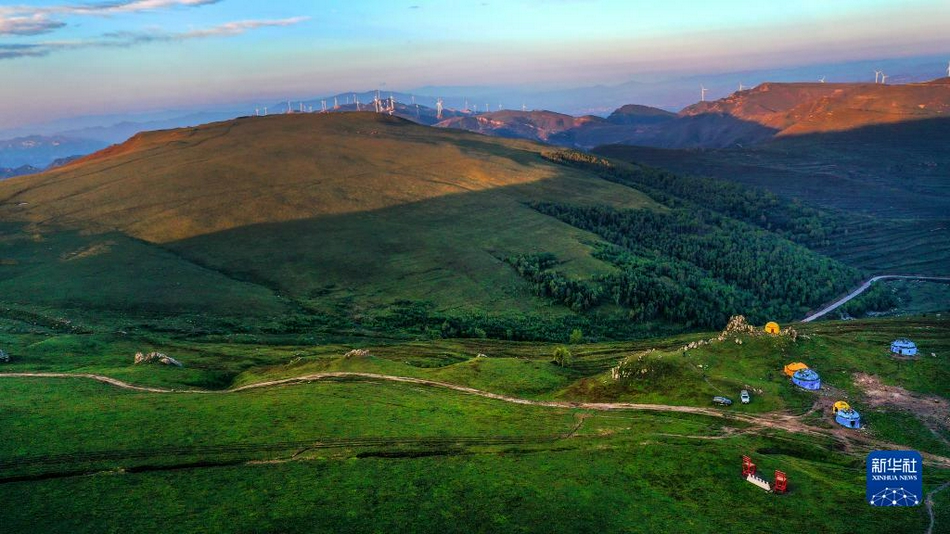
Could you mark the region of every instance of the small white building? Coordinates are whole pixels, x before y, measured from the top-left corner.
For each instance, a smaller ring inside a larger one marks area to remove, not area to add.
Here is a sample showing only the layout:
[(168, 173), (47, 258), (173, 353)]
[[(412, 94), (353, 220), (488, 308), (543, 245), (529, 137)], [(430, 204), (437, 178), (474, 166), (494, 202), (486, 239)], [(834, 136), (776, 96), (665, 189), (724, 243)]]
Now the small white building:
[(918, 351), (915, 343), (905, 338), (901, 338), (892, 342), (890, 349), (892, 354), (903, 356), (916, 356)]

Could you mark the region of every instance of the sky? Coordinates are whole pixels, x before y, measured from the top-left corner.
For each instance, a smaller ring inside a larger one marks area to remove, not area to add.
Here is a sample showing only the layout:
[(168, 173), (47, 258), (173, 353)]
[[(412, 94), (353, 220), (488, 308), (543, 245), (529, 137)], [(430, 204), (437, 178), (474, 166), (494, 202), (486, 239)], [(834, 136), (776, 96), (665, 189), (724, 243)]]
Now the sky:
[(801, 0), (774, 2), (758, 0), (602, 0), (348, 1), (292, 0), (265, 2), (257, 0), (17, 0), (0, 2), (0, 129), (72, 116), (166, 109), (194, 109), (315, 96), (382, 87), (404, 91), (425, 86), (486, 86), (567, 88), (757, 69), (790, 67), (829, 62), (928, 56), (950, 53), (950, 2), (944, 0)]

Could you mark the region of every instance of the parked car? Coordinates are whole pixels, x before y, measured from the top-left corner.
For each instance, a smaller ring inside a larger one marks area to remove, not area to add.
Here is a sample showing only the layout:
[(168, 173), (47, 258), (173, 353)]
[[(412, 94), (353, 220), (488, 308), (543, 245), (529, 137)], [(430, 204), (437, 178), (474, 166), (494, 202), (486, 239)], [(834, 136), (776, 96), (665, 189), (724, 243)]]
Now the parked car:
[(713, 397), (713, 402), (720, 405), (725, 406), (730, 406), (733, 402), (732, 400), (726, 397), (722, 396), (717, 396)]
[(747, 390), (742, 389), (740, 393), (740, 400), (742, 404), (749, 404), (751, 399), (748, 390)]

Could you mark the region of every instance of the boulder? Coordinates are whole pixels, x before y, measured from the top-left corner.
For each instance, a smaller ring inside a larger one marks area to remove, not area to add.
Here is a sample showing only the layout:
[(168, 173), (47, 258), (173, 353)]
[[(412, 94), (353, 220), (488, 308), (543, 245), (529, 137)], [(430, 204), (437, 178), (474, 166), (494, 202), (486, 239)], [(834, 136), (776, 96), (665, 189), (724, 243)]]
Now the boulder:
[(157, 352), (153, 352), (146, 354), (139, 352), (135, 354), (134, 361), (135, 365), (142, 364), (155, 363), (159, 364), (179, 367), (183, 367), (182, 363), (162, 353)]

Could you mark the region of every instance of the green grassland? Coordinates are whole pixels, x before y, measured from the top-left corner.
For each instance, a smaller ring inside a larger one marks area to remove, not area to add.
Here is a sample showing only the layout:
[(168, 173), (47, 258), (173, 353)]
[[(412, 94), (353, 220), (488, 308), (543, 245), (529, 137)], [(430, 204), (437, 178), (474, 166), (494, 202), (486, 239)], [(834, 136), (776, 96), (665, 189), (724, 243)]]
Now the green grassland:
[[(865, 417), (867, 436), (943, 456), (950, 451), (922, 420), (898, 407), (864, 411), (862, 391), (851, 382), (851, 373), (864, 372), (917, 393), (950, 397), (948, 318), (929, 317), (797, 324), (798, 338), (736, 335), (683, 352), (684, 344), (717, 336), (710, 332), (631, 342), (578, 343), (568, 346), (575, 357), (563, 368), (550, 360), (556, 344), (474, 339), (414, 341), (369, 339), (331, 344), (285, 344), (281, 337), (255, 342), (156, 334), (72, 332), (38, 324), (25, 333), (21, 321), (0, 318), (0, 341), (15, 357), (1, 372), (55, 371), (100, 373), (135, 383), (177, 388), (225, 388), (328, 371), (364, 372), (423, 378), (527, 399), (573, 401), (623, 401), (708, 407), (715, 393), (736, 397), (740, 387), (753, 389), (753, 403), (721, 410), (726, 417), (520, 405), (431, 386), (347, 378), (222, 393), (161, 394), (129, 391), (81, 379), (0, 379), (0, 497), (18, 504), (7, 511), (0, 531), (96, 532), (163, 528), (172, 531), (312, 531), (569, 531), (798, 532), (802, 530), (887, 532), (924, 530), (928, 519), (923, 509), (881, 510), (864, 506), (864, 467), (861, 452), (849, 452), (833, 439), (759, 428), (727, 414), (805, 414), (818, 397), (793, 388), (781, 372), (783, 364), (801, 359), (820, 371), (827, 386), (837, 388)], [(752, 453), (767, 479), (774, 468), (789, 472), (792, 493), (775, 497), (754, 488), (738, 477), (739, 455)], [(887, 342), (897, 336), (911, 336), (930, 357), (898, 363), (887, 354)], [(134, 350), (161, 350), (184, 362), (184, 369), (130, 365)], [(615, 381), (609, 370), (625, 359), (650, 369), (642, 379)], [(926, 480), (929, 490), (950, 478), (950, 472), (929, 466)], [(830, 414), (819, 411), (802, 419), (817, 428), (831, 429)], [(777, 521), (791, 508), (809, 511), (797, 521)], [(342, 356), (356, 346), (368, 349), (368, 355)]]

